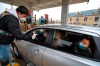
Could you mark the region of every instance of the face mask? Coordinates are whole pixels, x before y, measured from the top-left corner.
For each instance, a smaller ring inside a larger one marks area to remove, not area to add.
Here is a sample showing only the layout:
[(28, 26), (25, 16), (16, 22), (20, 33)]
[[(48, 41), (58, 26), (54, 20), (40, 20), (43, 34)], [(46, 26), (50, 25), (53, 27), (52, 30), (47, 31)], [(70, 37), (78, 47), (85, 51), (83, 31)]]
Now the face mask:
[(26, 22), (26, 18), (20, 18), (20, 21), (24, 22), (25, 20)]
[(86, 48), (87, 47), (83, 47), (85, 46), (80, 42), (79, 42), (78, 46), (80, 49), (85, 50)]

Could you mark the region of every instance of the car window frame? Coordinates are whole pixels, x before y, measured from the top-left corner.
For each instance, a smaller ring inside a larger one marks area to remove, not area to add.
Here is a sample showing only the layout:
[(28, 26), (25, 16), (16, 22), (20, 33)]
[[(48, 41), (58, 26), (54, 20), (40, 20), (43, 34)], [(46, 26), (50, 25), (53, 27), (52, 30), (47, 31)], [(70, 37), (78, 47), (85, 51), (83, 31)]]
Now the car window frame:
[[(25, 33), (25, 34), (29, 34), (27, 33), (31, 34), (29, 33), (31, 32), (38, 29), (50, 29), (50, 31), (55, 29), (50, 28), (46, 28), (38, 27), (40, 28), (35, 28)], [(48, 45), (47, 45), (42, 45), (40, 46), (49, 47)], [(49, 38), (46, 38), (46, 40), (50, 40)], [(34, 44), (39, 45), (39, 44), (34, 43)], [(50, 44), (48, 41), (46, 42)], [(52, 38), (51, 40), (52, 41)], [(30, 41), (29, 40), (29, 42), (30, 42)], [(32, 43), (32, 42), (31, 41), (31, 43)]]
[[(91, 58), (80, 55), (73, 53), (61, 51), (59, 52), (68, 53), (79, 57), (84, 58), (91, 60), (94, 60), (94, 58)], [(64, 31), (68, 32), (66, 31), (70, 32), (74, 32), (73, 31), (65, 30)], [(76, 32), (75, 30), (75, 33), (83, 34), (84, 33)], [(62, 30), (60, 29), (55, 29), (55, 31), (58, 30)], [(52, 48), (53, 49), (59, 51), (59, 50)], [(89, 34), (85, 34), (83, 35), (87, 35)], [(92, 38), (94, 37), (93, 35)], [(91, 36), (91, 35), (90, 34), (90, 36)], [(53, 39), (52, 38), (52, 40), (53, 40)], [(95, 44), (96, 44), (96, 43), (95, 42)]]

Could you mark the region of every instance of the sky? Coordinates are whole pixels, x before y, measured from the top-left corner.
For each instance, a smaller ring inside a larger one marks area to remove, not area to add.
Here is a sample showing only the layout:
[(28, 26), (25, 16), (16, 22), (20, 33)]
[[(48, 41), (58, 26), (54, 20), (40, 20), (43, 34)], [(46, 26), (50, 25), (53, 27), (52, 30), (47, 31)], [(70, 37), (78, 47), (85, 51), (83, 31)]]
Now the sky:
[[(88, 2), (77, 4), (69, 5), (69, 13), (81, 11), (90, 10), (100, 8), (100, 0), (90, 0), (88, 4), (86, 3)], [(33, 11), (35, 12), (33, 14), (37, 16), (37, 20), (38, 19), (42, 16), (44, 16), (44, 14), (48, 14), (49, 15), (49, 19), (53, 18), (51, 19), (56, 20), (61, 20), (61, 6), (58, 7), (50, 8), (37, 11)], [(4, 11), (6, 8), (11, 9), (11, 5), (2, 3), (0, 3), (0, 6), (3, 6), (1, 7), (0, 8), (0, 13)], [(16, 7), (17, 6), (13, 6), (14, 10)]]
[[(0, 9), (0, 13), (2, 13), (7, 7), (7, 9), (11, 9), (11, 5), (3, 3), (0, 2), (0, 7), (1, 5)], [(14, 10), (16, 7), (17, 6), (13, 6)]]

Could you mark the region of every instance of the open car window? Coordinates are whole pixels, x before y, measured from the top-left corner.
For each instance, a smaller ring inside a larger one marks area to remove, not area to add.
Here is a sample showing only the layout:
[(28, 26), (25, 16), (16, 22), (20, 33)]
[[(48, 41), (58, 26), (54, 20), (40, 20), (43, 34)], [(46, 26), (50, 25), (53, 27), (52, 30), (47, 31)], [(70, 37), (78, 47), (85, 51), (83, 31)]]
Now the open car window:
[(30, 31), (27, 33), (25, 34), (28, 34), (32, 36), (32, 40), (28, 41), (30, 42), (41, 45), (44, 44), (49, 34), (50, 29), (46, 29), (38, 28), (40, 29), (35, 29)]
[[(56, 50), (61, 51), (66, 53), (70, 53), (74, 55), (86, 58), (93, 59), (95, 48), (96, 43), (94, 41), (93, 37), (89, 35), (79, 33), (73, 32), (62, 30), (56, 30), (52, 43), (51, 47)], [(79, 48), (80, 43), (86, 44), (86, 43), (82, 41), (86, 41), (89, 45), (87, 48), (83, 48), (88, 45), (84, 45), (84, 47), (80, 46)]]

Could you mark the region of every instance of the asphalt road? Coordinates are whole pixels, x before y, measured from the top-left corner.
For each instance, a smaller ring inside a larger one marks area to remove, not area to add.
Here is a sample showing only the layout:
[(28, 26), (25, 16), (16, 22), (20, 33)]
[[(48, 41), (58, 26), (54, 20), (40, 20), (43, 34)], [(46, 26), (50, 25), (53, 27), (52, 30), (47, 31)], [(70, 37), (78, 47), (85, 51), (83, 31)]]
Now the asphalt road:
[(20, 59), (15, 57), (12, 51), (12, 54), (14, 58), (15, 62), (17, 62), (17, 63), (21, 65), (19, 66), (26, 66), (27, 62), (22, 58), (20, 58)]
[(19, 65), (20, 63), (20, 66), (26, 66), (27, 62), (23, 59), (19, 59), (15, 58), (15, 63), (16, 61)]
[[(26, 66), (27, 62), (23, 59), (24, 58), (18, 59), (13, 56), (14, 57), (14, 61), (20, 65), (21, 66)], [(1, 62), (0, 65), (1, 66)]]

